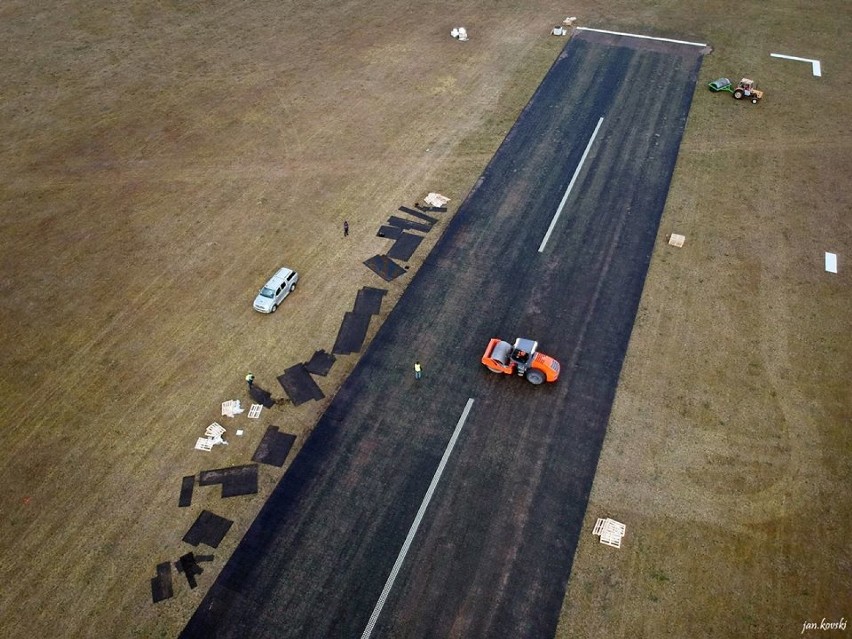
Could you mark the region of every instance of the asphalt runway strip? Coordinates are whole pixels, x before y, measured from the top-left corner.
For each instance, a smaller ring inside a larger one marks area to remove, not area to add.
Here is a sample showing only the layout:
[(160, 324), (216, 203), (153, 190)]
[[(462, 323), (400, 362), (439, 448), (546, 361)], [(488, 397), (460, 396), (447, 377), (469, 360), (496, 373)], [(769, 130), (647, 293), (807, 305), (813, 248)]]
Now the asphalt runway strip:
[[(392, 573), (396, 576), (373, 627), (375, 637), (553, 637), (561, 609), (612, 404), (648, 268), (704, 50), (687, 45), (581, 32), (572, 38), (348, 378), (344, 382), (183, 632), (183, 637), (351, 637), (364, 631)], [(532, 337), (563, 365), (559, 382), (535, 387), (516, 377), (491, 374), (478, 363), (488, 338)], [(472, 396), (477, 401), (403, 559), (397, 560), (447, 443), (460, 405)], [(541, 253), (537, 252), (563, 198), (562, 210)], [(424, 379), (414, 380), (414, 358), (424, 363)]]

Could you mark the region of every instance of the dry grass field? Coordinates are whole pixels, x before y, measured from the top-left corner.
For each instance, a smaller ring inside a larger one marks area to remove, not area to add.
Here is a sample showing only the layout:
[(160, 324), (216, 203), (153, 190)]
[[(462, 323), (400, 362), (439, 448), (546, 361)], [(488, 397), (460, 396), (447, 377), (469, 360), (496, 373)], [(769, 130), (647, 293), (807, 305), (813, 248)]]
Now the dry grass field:
[[(852, 19), (846, 2), (703, 3), (701, 13), (674, 0), (563, 4), (540, 0), (518, 6), (476, 1), (451, 9), (444, 3), (134, 2), (116, 6), (89, 0), (45, 6), (13, 0), (0, 7), (4, 63), (0, 72), (0, 292), (2, 433), (0, 519), (0, 634), (11, 637), (173, 637), (179, 632), (283, 471), (263, 466), (259, 495), (221, 501), (211, 489), (197, 489), (191, 509), (176, 508), (181, 476), (249, 460), (267, 423), (304, 438), (327, 402), (274, 408), (229, 445), (204, 454), (191, 447), (225, 399), (247, 399), (242, 378), (251, 369), (259, 384), (277, 393), (276, 374), (330, 345), (360, 286), (382, 284), (361, 262), (388, 246), (374, 231), (398, 207), (436, 189), (461, 202), (565, 42), (547, 32), (571, 11), (583, 25), (710, 42), (701, 79), (750, 75), (768, 92), (765, 103), (753, 107), (698, 88), (661, 230), (687, 234), (683, 250), (660, 245), (654, 255), (590, 503), (586, 528), (607, 514), (628, 524), (623, 549), (601, 547), (589, 533), (579, 546), (558, 636), (798, 637), (804, 622), (850, 616), (850, 364), (849, 277), (852, 144), (848, 106), (852, 89), (844, 46)], [(156, 564), (187, 552), (181, 538), (203, 507), (236, 522), (192, 592), (175, 574), (175, 598), (153, 606), (148, 585)], [(260, 316), (249, 307), (257, 288), (283, 262), (301, 271), (301, 286), (274, 316)], [(356, 361), (342, 356), (321, 386), (330, 397)], [(815, 79), (806, 64), (769, 58), (770, 51), (822, 59), (824, 76)], [(391, 284), (382, 319), (403, 291), (407, 275)], [(825, 250), (840, 254), (840, 274), (822, 272)], [(416, 252), (412, 270), (435, 243), (440, 225)], [(457, 25), (467, 26), (472, 40), (460, 44), (447, 35)], [(340, 237), (344, 218), (352, 225), (349, 239)]]

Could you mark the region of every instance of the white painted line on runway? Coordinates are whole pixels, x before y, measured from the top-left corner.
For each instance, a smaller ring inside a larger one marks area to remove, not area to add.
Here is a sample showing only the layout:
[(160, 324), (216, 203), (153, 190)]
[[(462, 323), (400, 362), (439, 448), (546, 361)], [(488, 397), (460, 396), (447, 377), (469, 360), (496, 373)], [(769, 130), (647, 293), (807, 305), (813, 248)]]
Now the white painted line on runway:
[(366, 626), (361, 636), (362, 639), (369, 639), (387, 598), (409, 549), (442, 474), (474, 402), (473, 398), (469, 398), (430, 484), (427, 491), (388, 578)]
[(706, 43), (701, 43), (658, 37), (613, 31), (582, 27), (576, 27), (577, 30), (589, 31), (636, 38), (652, 40), (703, 47), (708, 46)]
[(814, 76), (821, 77), (821, 64), (819, 60), (815, 59), (811, 59), (793, 56), (782, 54), (771, 53), (770, 56), (772, 57), (785, 59), (803, 62), (812, 63), (812, 71)]
[(594, 141), (597, 135), (604, 118), (601, 117), (591, 137), (563, 197), (546, 233), (538, 250), (539, 253), (543, 252), (546, 244), (547, 243), (572, 189)]

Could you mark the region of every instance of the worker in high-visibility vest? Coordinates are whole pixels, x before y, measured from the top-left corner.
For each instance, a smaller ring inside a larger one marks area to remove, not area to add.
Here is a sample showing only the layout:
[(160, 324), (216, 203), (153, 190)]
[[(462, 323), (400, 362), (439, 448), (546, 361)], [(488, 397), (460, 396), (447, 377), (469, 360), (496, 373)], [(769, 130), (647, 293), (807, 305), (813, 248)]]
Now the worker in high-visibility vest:
[(415, 377), (417, 380), (421, 379), (422, 375), (422, 369), (421, 364), (417, 360), (414, 365)]

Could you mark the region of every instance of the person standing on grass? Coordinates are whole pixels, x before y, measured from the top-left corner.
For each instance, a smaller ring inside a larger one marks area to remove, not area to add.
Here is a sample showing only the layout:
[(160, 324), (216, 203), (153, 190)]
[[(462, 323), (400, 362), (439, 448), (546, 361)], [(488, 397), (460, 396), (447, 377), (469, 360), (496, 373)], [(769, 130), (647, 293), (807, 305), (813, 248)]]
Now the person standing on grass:
[(416, 361), (414, 365), (415, 377), (415, 379), (419, 380), (422, 376), (422, 369), (421, 365), (419, 361)]
[(347, 237), (349, 233), (349, 226), (348, 221), (344, 221), (343, 226), (344, 237)]
[(247, 383), (249, 389), (251, 392), (252, 386), (253, 388), (254, 375), (250, 373), (246, 375), (245, 379)]

